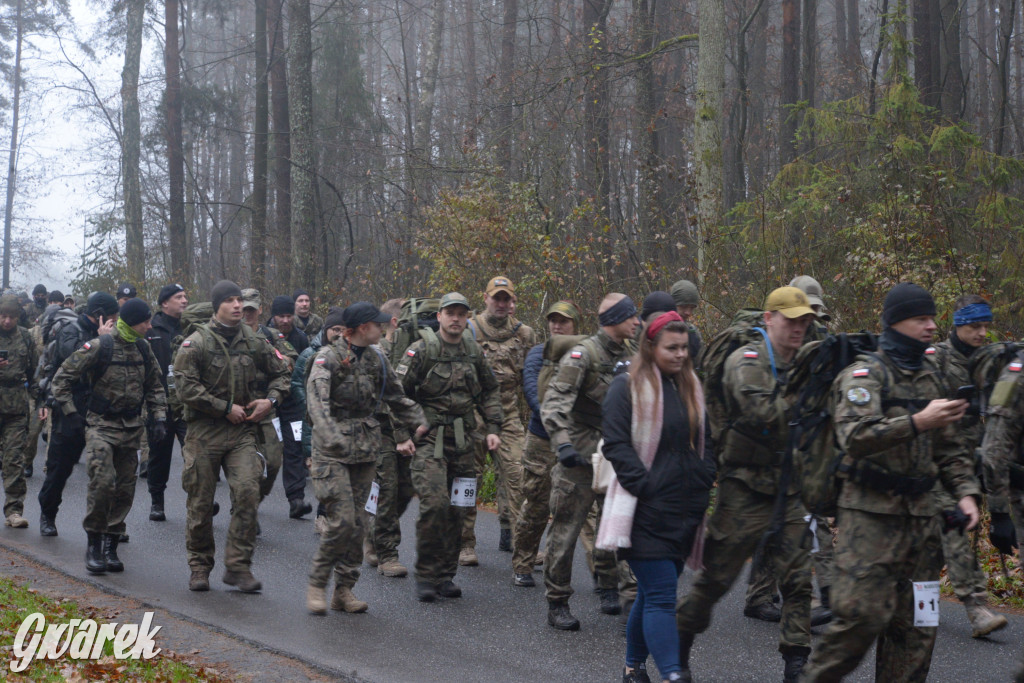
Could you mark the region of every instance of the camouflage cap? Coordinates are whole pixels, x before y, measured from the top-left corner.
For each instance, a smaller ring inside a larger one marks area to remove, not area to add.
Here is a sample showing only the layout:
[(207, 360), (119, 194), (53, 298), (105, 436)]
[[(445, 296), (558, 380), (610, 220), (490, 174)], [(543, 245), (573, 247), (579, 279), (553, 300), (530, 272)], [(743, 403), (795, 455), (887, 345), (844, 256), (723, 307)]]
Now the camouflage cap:
[(823, 290), (819, 282), (811, 276), (801, 275), (794, 278), (789, 284), (791, 287), (795, 287), (803, 291), (806, 295), (811, 305), (820, 305), (824, 310)]
[(801, 290), (795, 287), (781, 287), (772, 291), (765, 300), (764, 311), (778, 312), (791, 319), (801, 317), (805, 315), (815, 315), (806, 294)]
[(441, 299), (439, 306), (439, 310), (450, 306), (459, 305), (464, 306), (467, 310), (471, 310), (468, 300), (461, 294), (457, 292), (446, 293)]
[(486, 294), (492, 297), (499, 292), (504, 292), (514, 297), (515, 293), (514, 287), (511, 281), (506, 276), (496, 276), (489, 281), (485, 290)]
[(254, 288), (247, 288), (242, 290), (243, 309), (248, 308), (261, 309), (261, 297), (259, 291)]
[(695, 284), (688, 280), (683, 279), (674, 283), (670, 289), (670, 293), (677, 306), (685, 306), (689, 305), (696, 306), (700, 305), (700, 298), (698, 290)]
[(571, 301), (565, 300), (554, 302), (545, 314), (546, 319), (555, 314), (561, 315), (574, 321), (579, 322), (582, 316), (580, 311), (576, 304)]
[(0, 298), (0, 314), (15, 317), (16, 319), (22, 313), (20, 304), (16, 296), (5, 295)]

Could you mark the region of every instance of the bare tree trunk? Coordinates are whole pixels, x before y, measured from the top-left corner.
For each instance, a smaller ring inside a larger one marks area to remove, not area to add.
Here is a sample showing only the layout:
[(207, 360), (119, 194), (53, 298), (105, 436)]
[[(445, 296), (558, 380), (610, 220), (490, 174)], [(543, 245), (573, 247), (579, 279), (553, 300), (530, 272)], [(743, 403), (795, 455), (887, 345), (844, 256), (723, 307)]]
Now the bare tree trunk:
[(988, 48), (993, 42), (993, 20), (989, 13), (989, 3), (985, 0), (979, 0), (976, 14), (978, 43), (977, 68), (977, 74), (978, 110), (976, 120), (976, 128), (986, 140), (991, 140), (991, 107), (994, 97), (991, 91), (992, 80), (990, 76), (990, 65), (989, 61), (992, 55)]
[(940, 0), (941, 60), (941, 108), (943, 116), (957, 122), (963, 114), (965, 104), (964, 77), (961, 56), (961, 0)]
[(856, 88), (861, 82), (860, 72), (863, 66), (863, 61), (861, 53), (861, 36), (859, 8), (859, 0), (847, 0), (846, 18), (847, 22), (847, 37), (846, 41), (847, 49), (846, 57), (848, 70), (853, 83), (853, 88), (850, 92), (856, 92)]
[(513, 152), (512, 148), (514, 135), (514, 101), (513, 75), (515, 67), (516, 37), (518, 14), (518, 0), (503, 0), (503, 18), (499, 72), (500, 94), (501, 102), (498, 107), (497, 125), (498, 131), (497, 155), (499, 166), (505, 171), (506, 177), (511, 176)]
[(122, 165), (124, 210), (126, 234), (126, 257), (129, 279), (140, 288), (146, 284), (142, 203), (140, 181), (140, 157), (141, 131), (138, 88), (145, 6), (145, 0), (129, 0), (126, 4), (126, 42), (121, 90), (122, 108)]
[(275, 218), (273, 227), (275, 260), (277, 265), (276, 281), (284, 283), (291, 283), (291, 249), (290, 228), (291, 212), (290, 201), (291, 186), (290, 179), (291, 167), (289, 111), (287, 79), (286, 52), (283, 27), (284, 19), (284, 0), (272, 0), (268, 10), (270, 45), (269, 52), (274, 153), (273, 160), (273, 171), (275, 195)]
[[(800, 97), (807, 107), (815, 107), (815, 99), (817, 48), (816, 42), (817, 34), (817, 0), (802, 0), (801, 49), (801, 59), (800, 80), (801, 92)], [(809, 151), (813, 146), (813, 140), (808, 136), (802, 143), (803, 152)]]
[(725, 13), (724, 0), (698, 0), (699, 28), (699, 46), (694, 131), (697, 202), (697, 273), (702, 285), (707, 268), (706, 248), (708, 240), (722, 220), (722, 158), (721, 125), (723, 94), (725, 82)]
[(467, 114), (467, 125), (464, 134), (464, 145), (475, 150), (478, 146), (477, 142), (478, 138), (477, 130), (479, 111), (479, 87), (477, 78), (476, 23), (475, 4), (477, 0), (464, 0), (464, 9), (466, 36), (466, 88), (468, 109)]
[(782, 0), (783, 25), (782, 72), (782, 90), (780, 118), (781, 122), (779, 140), (780, 162), (783, 166), (794, 159), (796, 152), (795, 137), (797, 125), (797, 117), (793, 109), (799, 99), (800, 35), (800, 8), (797, 0)]
[(583, 22), (587, 32), (584, 37), (588, 57), (586, 63), (591, 71), (585, 82), (584, 107), (584, 131), (589, 187), (601, 211), (607, 218), (611, 219), (610, 192), (611, 185), (609, 148), (610, 130), (608, 68), (601, 66), (607, 53), (607, 18), (613, 0), (583, 0)]
[[(638, 149), (636, 158), (640, 162), (637, 213), (638, 227), (642, 232), (651, 227), (654, 221), (653, 209), (656, 203), (657, 182), (656, 169), (658, 164), (657, 153), (657, 116), (655, 112), (655, 80), (653, 58), (640, 60), (637, 72), (636, 117), (635, 138)], [(658, 0), (634, 0), (635, 33), (635, 52), (643, 55), (653, 47), (655, 36), (653, 17)]]
[(737, 40), (738, 47), (737, 64), (737, 87), (738, 91), (737, 118), (732, 157), (734, 181), (737, 186), (734, 192), (730, 191), (731, 198), (724, 203), (727, 209), (731, 208), (735, 203), (747, 199), (746, 184), (747, 171), (745, 161), (745, 151), (751, 99), (750, 87), (748, 78), (750, 62), (747, 44), (749, 29), (760, 13), (768, 11), (764, 8), (765, 0), (758, 0), (754, 8), (741, 26)]
[(913, 4), (914, 66), (915, 84), (919, 92), (919, 100), (928, 107), (939, 109), (941, 105), (941, 85), (939, 77), (939, 21), (938, 0), (913, 0)]
[(429, 181), (429, 172), (432, 156), (432, 121), (434, 110), (443, 36), (445, 1), (441, 0), (434, 0), (429, 31), (426, 40), (425, 54), (419, 92), (419, 106), (416, 119), (414, 138), (417, 170), (414, 190), (421, 202), (429, 200), (430, 196)]
[(171, 257), (171, 279), (183, 282), (190, 282), (190, 269), (187, 248), (187, 231), (184, 212), (184, 164), (179, 34), (178, 27), (179, 0), (165, 0), (165, 23), (166, 135), (169, 183), (169, 223), (168, 228)]
[(255, 74), (255, 105), (253, 147), (253, 181), (251, 198), (252, 222), (251, 251), (251, 285), (262, 292), (266, 291), (267, 181), (268, 169), (268, 58), (267, 35), (267, 0), (255, 0)]
[(999, 0), (998, 14), (999, 28), (999, 40), (997, 58), (997, 122), (995, 146), (994, 151), (998, 154), (1002, 154), (1005, 148), (1007, 125), (1007, 110), (1009, 99), (1009, 67), (1011, 59), (1010, 46), (1017, 9), (1016, 0)]
[(21, 60), (23, 40), (23, 5), (22, 0), (18, 0), (16, 7), (15, 67), (14, 74), (12, 108), (12, 117), (4, 224), (4, 244), (2, 286), (5, 291), (10, 285), (13, 207), (16, 188), (16, 179), (21, 79)]
[(835, 0), (834, 6), (836, 46), (836, 60), (838, 64), (838, 72), (840, 80), (838, 86), (841, 99), (851, 96), (849, 65), (847, 60), (848, 50), (848, 42), (845, 0)]
[(316, 264), (309, 256), (310, 250), (319, 242), (315, 225), (315, 206), (316, 160), (313, 135), (311, 6), (310, 0), (289, 0), (289, 51), (291, 143), (292, 180), (291, 193), (291, 231), (292, 285), (306, 287), (318, 292), (319, 288)]

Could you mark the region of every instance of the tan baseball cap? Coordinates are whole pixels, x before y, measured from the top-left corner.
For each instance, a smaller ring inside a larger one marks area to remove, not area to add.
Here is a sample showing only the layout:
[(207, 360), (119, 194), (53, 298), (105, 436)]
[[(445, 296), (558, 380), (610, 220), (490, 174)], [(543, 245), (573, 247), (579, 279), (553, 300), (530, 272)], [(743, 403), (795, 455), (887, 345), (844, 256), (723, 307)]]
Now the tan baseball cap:
[(545, 315), (545, 319), (554, 314), (561, 315), (576, 322), (580, 322), (582, 316), (580, 311), (576, 304), (567, 300), (561, 300), (552, 304)]
[(792, 319), (801, 317), (805, 315), (816, 315), (810, 304), (807, 295), (797, 287), (788, 286), (778, 288), (771, 292), (765, 300), (764, 310), (781, 313), (786, 317)]
[(488, 296), (493, 296), (498, 292), (504, 291), (511, 296), (515, 296), (515, 291), (512, 283), (506, 276), (498, 276), (491, 279), (488, 283), (485, 291)]

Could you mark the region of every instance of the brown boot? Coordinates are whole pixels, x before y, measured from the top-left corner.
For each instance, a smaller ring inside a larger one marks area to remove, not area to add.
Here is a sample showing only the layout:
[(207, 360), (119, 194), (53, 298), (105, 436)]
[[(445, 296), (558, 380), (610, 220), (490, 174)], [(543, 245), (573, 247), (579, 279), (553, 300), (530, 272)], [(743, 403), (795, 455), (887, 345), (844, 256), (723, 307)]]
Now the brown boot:
[(254, 593), (259, 592), (262, 588), (262, 584), (252, 575), (249, 570), (235, 572), (231, 571), (226, 571), (223, 577), (223, 582), (228, 585), (234, 586), (242, 592), (249, 593)]
[(397, 559), (389, 559), (380, 563), (377, 569), (380, 574), (388, 577), (397, 578), (405, 577), (409, 574), (407, 568), (400, 563)]
[(200, 592), (210, 590), (209, 575), (209, 571), (205, 570), (192, 570), (189, 582), (189, 590)]
[(1008, 623), (1007, 619), (1001, 614), (994, 613), (988, 608), (987, 601), (983, 598), (979, 599), (972, 596), (965, 599), (964, 603), (968, 617), (973, 629), (972, 638), (980, 638), (1006, 627)]
[(318, 587), (310, 585), (307, 590), (307, 608), (311, 614), (319, 615), (323, 615), (327, 613), (327, 608), (326, 587)]
[(378, 558), (372, 542), (368, 538), (363, 541), (363, 557), (365, 562), (371, 566), (375, 567), (378, 566)]
[(368, 603), (357, 599), (349, 587), (343, 587), (339, 585), (335, 587), (331, 604), (331, 609), (351, 613), (362, 613), (367, 611), (368, 607)]
[(479, 566), (479, 561), (474, 548), (466, 547), (461, 549), (458, 562), (460, 566)]

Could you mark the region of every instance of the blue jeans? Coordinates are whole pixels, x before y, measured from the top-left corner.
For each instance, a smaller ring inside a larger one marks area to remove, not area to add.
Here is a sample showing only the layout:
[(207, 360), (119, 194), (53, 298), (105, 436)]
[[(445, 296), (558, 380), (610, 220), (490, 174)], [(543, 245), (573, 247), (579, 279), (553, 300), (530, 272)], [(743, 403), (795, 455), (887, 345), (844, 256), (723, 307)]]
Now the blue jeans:
[(629, 559), (628, 563), (637, 580), (637, 595), (627, 622), (626, 666), (632, 668), (644, 665), (649, 654), (653, 657), (662, 678), (666, 678), (672, 673), (681, 672), (678, 631), (676, 626), (675, 609), (677, 584), (683, 563), (671, 560), (639, 560)]

